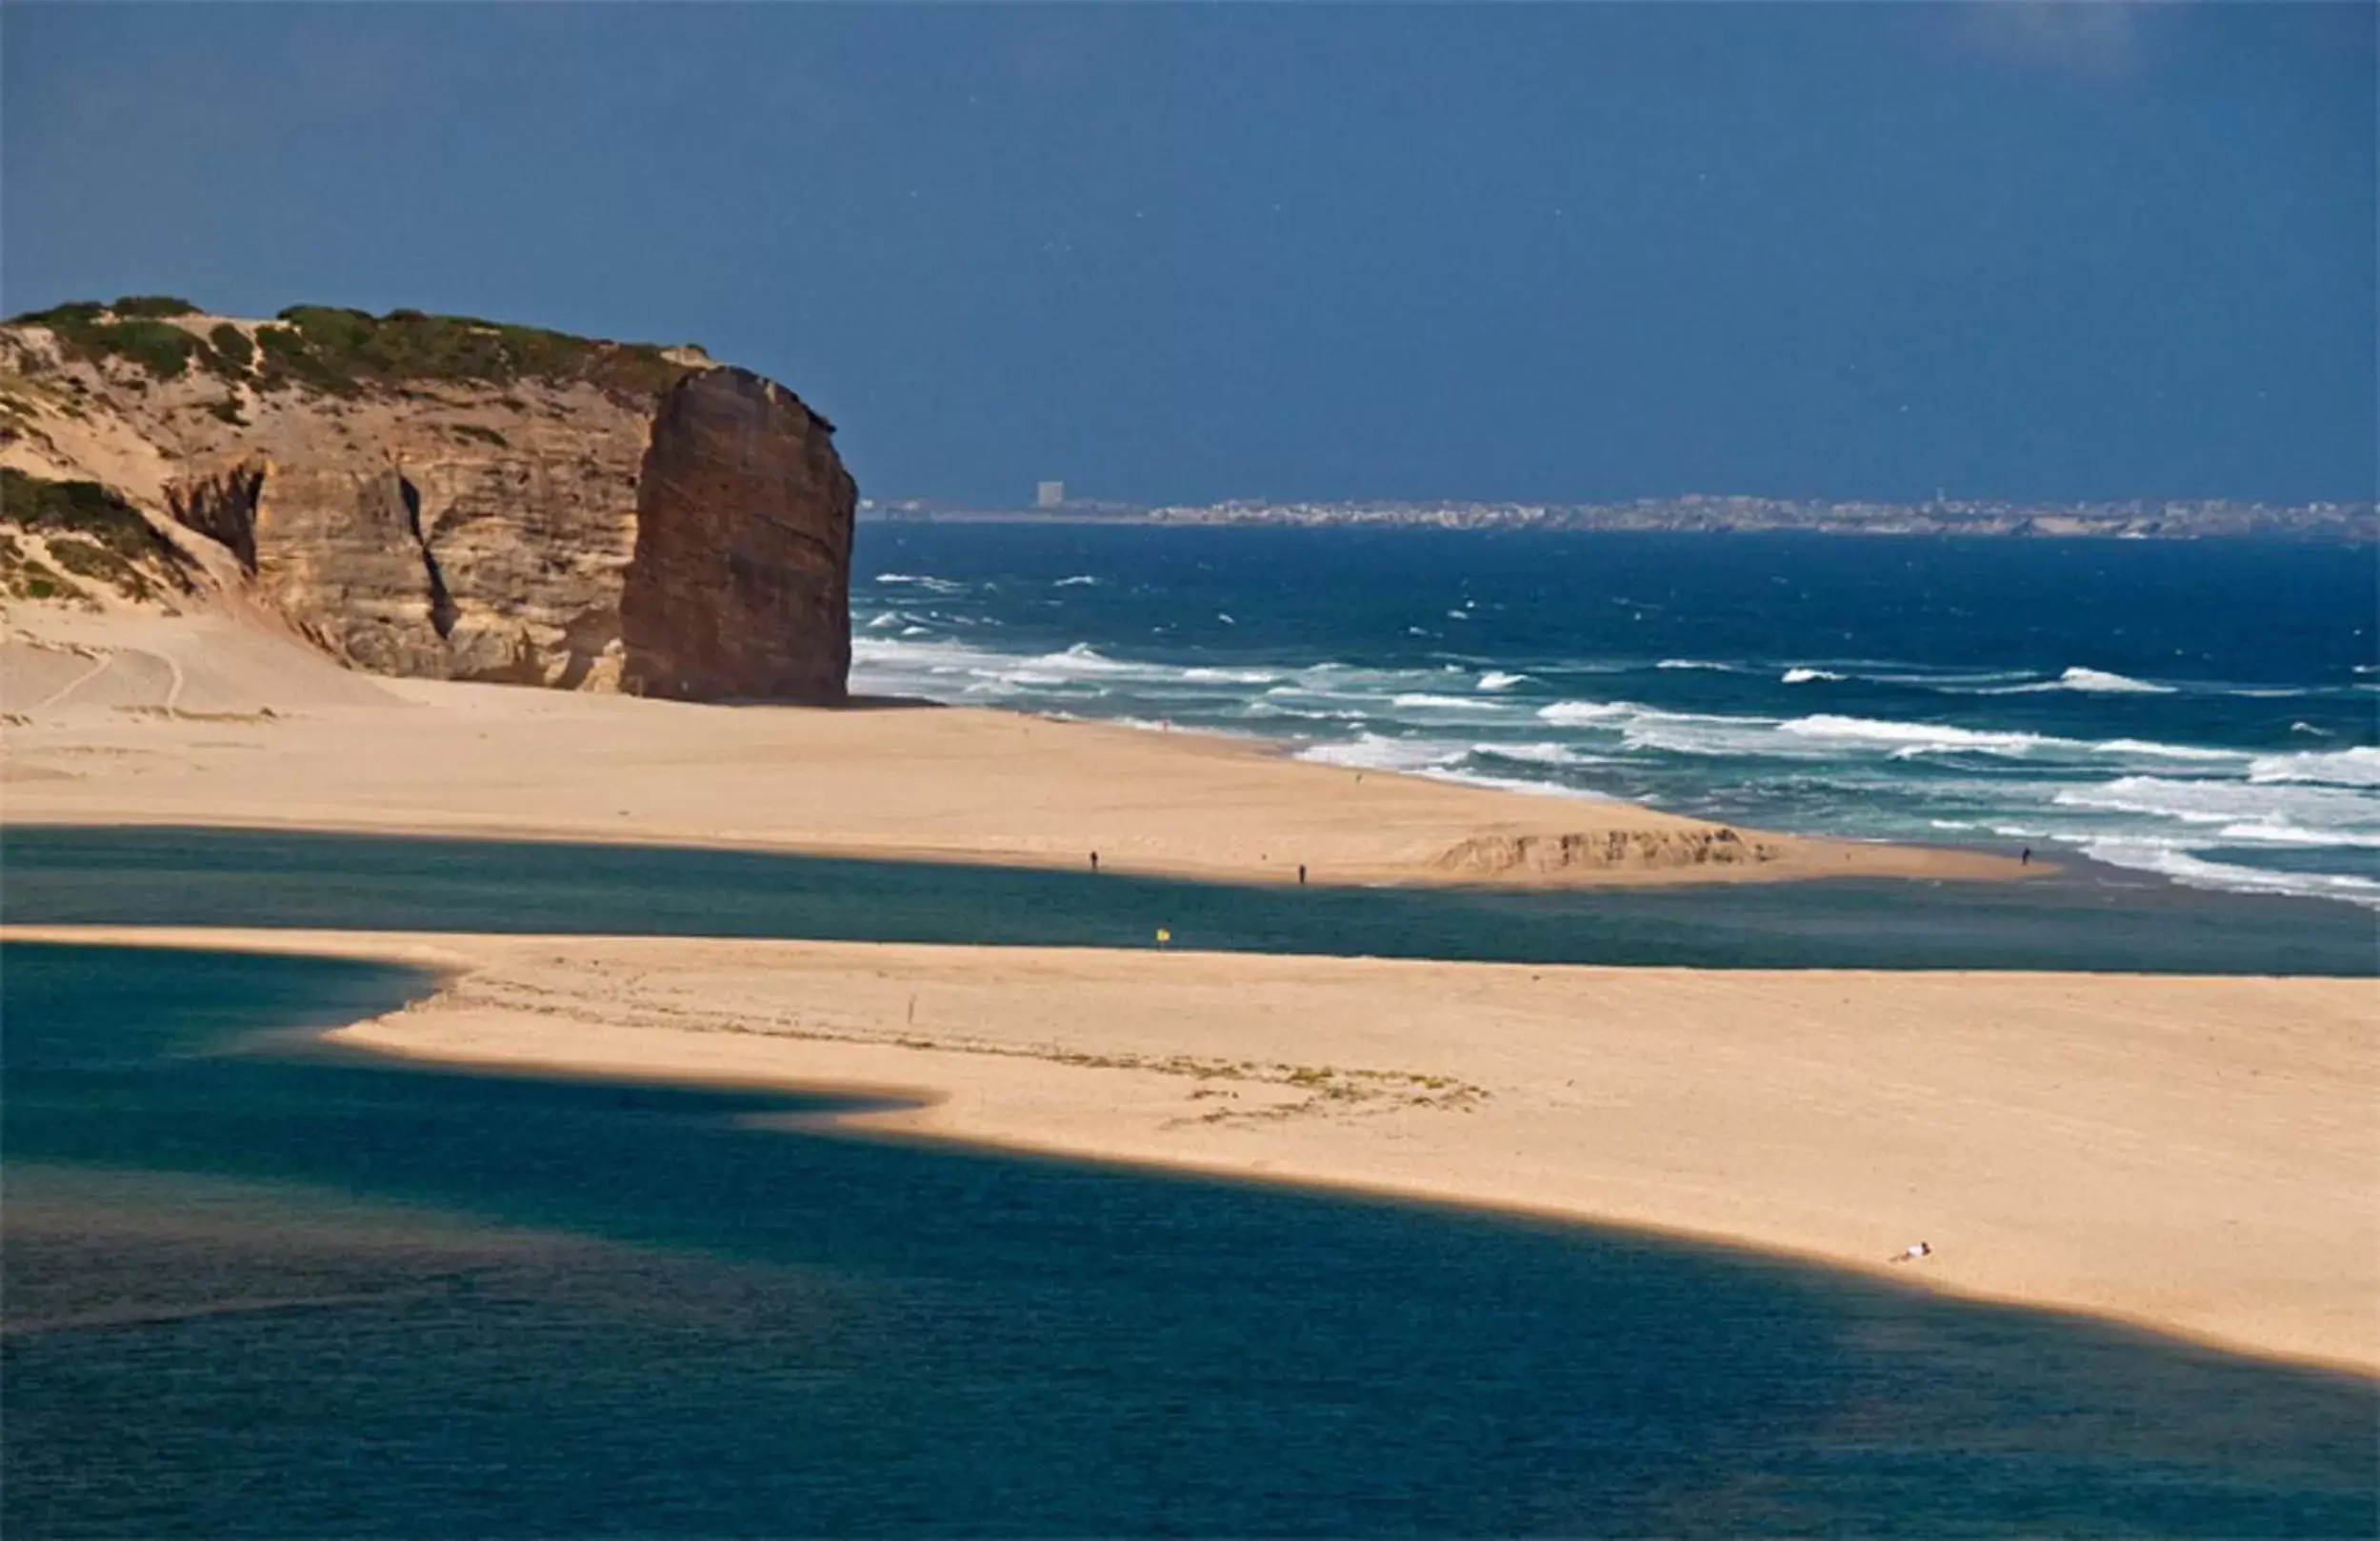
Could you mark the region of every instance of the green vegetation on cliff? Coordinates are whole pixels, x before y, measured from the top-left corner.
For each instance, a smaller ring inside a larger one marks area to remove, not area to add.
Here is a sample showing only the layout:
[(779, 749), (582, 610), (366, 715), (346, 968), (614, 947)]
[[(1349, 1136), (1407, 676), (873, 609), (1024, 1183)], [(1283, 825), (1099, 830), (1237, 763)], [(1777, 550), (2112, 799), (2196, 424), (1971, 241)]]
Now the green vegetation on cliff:
[(518, 379), (583, 381), (624, 395), (657, 395), (690, 371), (655, 347), (586, 338), (540, 329), (400, 310), (377, 318), (362, 310), (301, 305), (279, 312), (280, 325), (259, 330), (264, 382), (268, 388), (295, 380), (333, 393), (351, 394), (370, 386), (432, 380), (501, 384)]
[(166, 318), (198, 313), (198, 307), (188, 300), (177, 296), (156, 295), (130, 295), (117, 298), (110, 308), (118, 317), (150, 318)]
[[(53, 481), (0, 467), (0, 524), (41, 536), (51, 560), (70, 573), (108, 586), (137, 600), (152, 597), (158, 577), (182, 588), (178, 575), (188, 560), (133, 508), (99, 484), (87, 481)], [(11, 533), (0, 529), (0, 587), (14, 595), (37, 599), (76, 596), (80, 590), (28, 554)]]
[(125, 358), (159, 379), (179, 378), (194, 364), (226, 376), (238, 372), (200, 338), (169, 321), (157, 319), (163, 306), (187, 307), (185, 302), (154, 297), (128, 297), (111, 308), (90, 302), (76, 302), (13, 317), (10, 325), (40, 325), (55, 334), (66, 356), (97, 363), (110, 355)]
[(255, 346), (238, 327), (229, 322), (223, 322), (211, 329), (209, 337), (217, 354), (236, 369), (244, 370), (250, 367), (255, 356)]
[(543, 329), (398, 309), (379, 317), (359, 310), (319, 306), (291, 306), (250, 336), (238, 325), (218, 322), (204, 337), (169, 318), (199, 314), (189, 302), (170, 296), (127, 296), (109, 305), (80, 301), (18, 315), (10, 324), (47, 327), (68, 357), (92, 363), (121, 357), (160, 380), (179, 379), (194, 368), (228, 380), (249, 380), (268, 390), (298, 386), (343, 397), (426, 380), (496, 385), (523, 379), (588, 383), (619, 395), (655, 396), (690, 371), (656, 347), (581, 337)]

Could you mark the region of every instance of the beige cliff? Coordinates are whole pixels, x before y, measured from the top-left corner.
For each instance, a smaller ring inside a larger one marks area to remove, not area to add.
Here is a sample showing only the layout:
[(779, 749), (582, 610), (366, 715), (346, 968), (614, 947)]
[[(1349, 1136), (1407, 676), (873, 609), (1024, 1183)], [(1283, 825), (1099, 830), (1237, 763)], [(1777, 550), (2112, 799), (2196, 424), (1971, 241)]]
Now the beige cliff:
[[(50, 310), (0, 325), (0, 465), (47, 485), (94, 483), (150, 519), (201, 590), (254, 605), (348, 664), (381, 674), (677, 695), (840, 700), (848, 666), (848, 565), (855, 490), (831, 446), (831, 427), (783, 388), (690, 350), (605, 342), (458, 318), (300, 307), (269, 323), (204, 315), (157, 299)], [(48, 550), (19, 546), (8, 587), (22, 598), (127, 593), (124, 584), (77, 580), (47, 562), (33, 595), (23, 562)], [(38, 538), (10, 482), (10, 531)], [(623, 602), (633, 591), (637, 637), (624, 635)]]

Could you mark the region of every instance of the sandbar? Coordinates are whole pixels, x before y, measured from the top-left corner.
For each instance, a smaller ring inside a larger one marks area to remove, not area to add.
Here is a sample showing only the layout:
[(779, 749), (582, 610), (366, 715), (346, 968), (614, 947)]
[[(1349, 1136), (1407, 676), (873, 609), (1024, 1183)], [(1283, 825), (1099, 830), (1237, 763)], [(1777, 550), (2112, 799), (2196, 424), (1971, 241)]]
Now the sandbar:
[[(1180, 952), (768, 941), (10, 927), (10, 939), (109, 940), (390, 958), (442, 971), (441, 990), (417, 1005), (331, 1035), (361, 1050), (470, 1066), (692, 1082), (870, 1088), (905, 1095), (908, 1106), (855, 1121), (881, 1132), (1396, 1194), (1638, 1227), (1770, 1251), (1974, 1297), (2071, 1310), (2274, 1358), (2380, 1373), (2380, 1059), (2369, 980), (1615, 969)], [(1921, 1240), (1933, 1255), (1904, 1267), (1887, 1259)]]

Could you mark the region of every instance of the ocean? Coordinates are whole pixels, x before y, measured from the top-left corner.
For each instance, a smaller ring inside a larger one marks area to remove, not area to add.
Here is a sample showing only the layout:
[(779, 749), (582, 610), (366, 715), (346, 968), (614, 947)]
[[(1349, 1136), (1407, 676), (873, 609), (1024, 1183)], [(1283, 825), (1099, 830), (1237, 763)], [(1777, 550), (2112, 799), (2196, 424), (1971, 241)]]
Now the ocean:
[(862, 526), (853, 573), (854, 690), (1265, 738), (1304, 758), (1561, 796), (1607, 797), (1775, 830), (2070, 856), (2211, 891), (2315, 897), (2380, 908), (2380, 572), (2371, 549), (2258, 543), (879, 523)]
[(0, 948), (6, 1161), (1, 1168), (0, 1531), (33, 1536), (1812, 1533), (2365, 1534), (2372, 1531), (2374, 1382), (2228, 1355), (2072, 1316), (1957, 1301), (1766, 1256), (1634, 1232), (852, 1135), (817, 1123), (833, 1097), (439, 1071), (338, 1051), (310, 1037), (316, 1028), (394, 1008), (430, 984), (413, 971), (300, 957), (12, 944)]

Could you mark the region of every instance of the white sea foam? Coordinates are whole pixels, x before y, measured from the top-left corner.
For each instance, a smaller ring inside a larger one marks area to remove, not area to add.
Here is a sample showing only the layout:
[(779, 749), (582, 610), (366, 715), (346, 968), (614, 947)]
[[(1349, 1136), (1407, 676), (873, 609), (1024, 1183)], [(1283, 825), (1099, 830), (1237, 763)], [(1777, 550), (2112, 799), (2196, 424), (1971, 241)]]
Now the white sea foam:
[(2250, 758), (2246, 751), (2232, 750), (2128, 739), (2113, 739), (2085, 746), (2092, 752), (2109, 755), (2123, 755), (2214, 762), (2238, 761)]
[(2080, 667), (2068, 667), (2055, 684), (2066, 690), (2100, 693), (2173, 693), (2174, 687), (2131, 678), (2121, 674)]
[(1820, 714), (1792, 719), (1778, 725), (1780, 733), (1827, 742), (1889, 746), (1897, 757), (1927, 752), (1973, 751), (2021, 755), (2054, 742), (2033, 733), (1964, 729), (1950, 725), (1883, 720)]
[(1181, 678), (1187, 681), (1197, 683), (1241, 684), (1269, 684), (1281, 678), (1278, 673), (1262, 670), (1239, 670), (1201, 666), (1187, 668), (1181, 671)]
[(930, 575), (887, 572), (876, 574), (874, 581), (878, 584), (917, 586), (936, 593), (953, 593), (961, 591), (968, 586), (963, 583)]
[(2340, 899), (2380, 909), (2380, 882), (2347, 874), (2277, 871), (2212, 861), (2170, 842), (2119, 838), (2085, 840), (2079, 848), (2087, 857), (2113, 866), (2157, 873), (2189, 887), (2233, 891), (2263, 892)]
[(2177, 690), (2173, 686), (2134, 679), (2121, 674), (2080, 667), (2068, 667), (2056, 679), (1978, 690), (1977, 694), (2019, 694), (2059, 690), (2104, 694), (2173, 694)]
[(1110, 659), (1087, 643), (1077, 642), (1060, 652), (1040, 655), (1030, 661), (1030, 665), (1066, 675), (1147, 673), (1150, 666), (1135, 665)]
[(1304, 761), (1359, 770), (1410, 772), (1452, 767), (1468, 753), (1468, 745), (1422, 739), (1392, 738), (1366, 731), (1350, 741), (1313, 745), (1293, 756)]
[(1701, 670), (1724, 672), (1739, 672), (1738, 666), (1729, 663), (1690, 659), (1670, 658), (1657, 661), (1656, 670)]
[(1102, 580), (1095, 576), (1088, 574), (1078, 574), (1065, 577), (1055, 581), (1051, 586), (1058, 588), (1081, 586), (1098, 586)]
[(1583, 754), (1567, 745), (1552, 742), (1514, 743), (1475, 743), (1470, 750), (1475, 756), (1493, 757), (1536, 764), (1562, 765), (1608, 763), (1608, 757)]
[(1295, 759), (1356, 770), (1410, 774), (1479, 788), (1538, 795), (1609, 801), (1601, 793), (1538, 779), (1498, 776), (1462, 769), (1463, 762), (1472, 754), (1474, 747), (1429, 739), (1393, 738), (1366, 731), (1350, 741), (1314, 745), (1296, 753)]
[(1241, 717), (1259, 719), (1290, 719), (1317, 723), (1339, 722), (1359, 725), (1370, 721), (1373, 713), (1359, 708), (1338, 709), (1287, 705), (1269, 699), (1249, 701), (1237, 709)]
[(1542, 720), (1558, 725), (1582, 725), (1607, 722), (1630, 716), (1644, 710), (1630, 703), (1618, 702), (1613, 703), (1571, 700), (1550, 703), (1537, 710), (1536, 716)]
[[(1797, 716), (1687, 712), (1625, 699), (1526, 699), (1509, 693), (1529, 678), (1490, 656), (1415, 658), (1400, 669), (1329, 663), (1167, 663), (1080, 642), (1054, 652), (978, 646), (968, 616), (889, 608), (869, 615), (854, 636), (854, 689), (880, 693), (990, 702), (1133, 724), (1311, 734), (1302, 759), (1551, 795), (1597, 795), (1564, 783), (1596, 777), (1596, 767), (1630, 767), (1631, 781), (1675, 755), (1731, 760), (1730, 779), (1774, 787), (1872, 833), (2098, 845), (2129, 865), (2206, 887), (2380, 901), (2380, 885), (2334, 871), (2380, 849), (2380, 748), (2322, 748), (2292, 754), (2131, 738), (2093, 740), (1961, 722), (1820, 713)], [(1828, 659), (1822, 664), (1751, 666), (1670, 658), (1666, 666), (1756, 675), (1772, 689), (1832, 677), (1876, 680), (1905, 667)], [(1608, 656), (1535, 665), (1535, 679), (1590, 689), (1582, 676), (1647, 668)], [(1907, 681), (1971, 698), (2010, 681), (2010, 676), (1911, 670)], [(2225, 859), (2229, 847), (2264, 851), (2266, 860), (2335, 869), (2330, 871), (2278, 871)], [(1496, 743), (1490, 736), (1525, 723), (1541, 728), (1533, 741)], [(2014, 676), (2043, 690), (2075, 689), (2069, 677)], [(1674, 760), (1655, 784), (1695, 773)], [(2235, 693), (2228, 687), (2190, 685), (2190, 694)], [(1972, 755), (1996, 768), (1950, 770)]]
[(2134, 813), (2203, 826), (2241, 823), (2284, 824), (2310, 831), (2330, 830), (2346, 837), (2365, 829), (2380, 830), (2380, 804), (2352, 791), (2330, 787), (2246, 782), (2228, 778), (2175, 778), (2139, 775), (2120, 777), (2103, 784), (2063, 788), (2050, 800), (2058, 807)]
[(1521, 778), (1502, 777), (1457, 770), (1429, 769), (1417, 773), (1430, 778), (1492, 790), (1536, 795), (1603, 802), (1612, 801), (1606, 794), (1548, 781)]
[(2380, 850), (2380, 831), (2363, 831), (2330, 829), (2309, 829), (2284, 822), (2250, 822), (2224, 826), (2217, 832), (2217, 839), (2228, 844), (2274, 844), (2288, 846), (2319, 847)]
[(2380, 748), (2362, 746), (2332, 751), (2312, 751), (2256, 757), (2250, 767), (2250, 780), (2256, 782), (2307, 782), (2347, 786), (2380, 786)]

